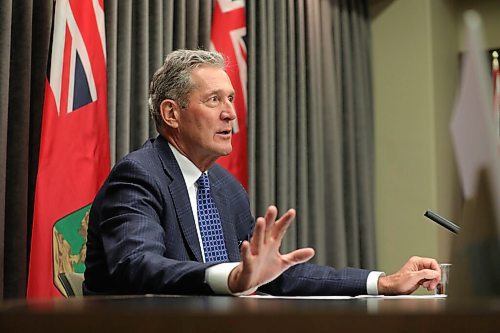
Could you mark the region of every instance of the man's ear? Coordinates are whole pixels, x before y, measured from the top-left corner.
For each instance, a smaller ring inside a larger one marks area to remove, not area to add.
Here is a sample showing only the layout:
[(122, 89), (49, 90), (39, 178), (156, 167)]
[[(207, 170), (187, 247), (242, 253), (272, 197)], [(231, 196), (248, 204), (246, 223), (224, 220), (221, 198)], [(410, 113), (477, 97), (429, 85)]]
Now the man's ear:
[(180, 108), (178, 104), (174, 101), (170, 99), (166, 99), (161, 102), (160, 107), (160, 112), (163, 120), (166, 125), (172, 128), (177, 128), (179, 124), (180, 110)]

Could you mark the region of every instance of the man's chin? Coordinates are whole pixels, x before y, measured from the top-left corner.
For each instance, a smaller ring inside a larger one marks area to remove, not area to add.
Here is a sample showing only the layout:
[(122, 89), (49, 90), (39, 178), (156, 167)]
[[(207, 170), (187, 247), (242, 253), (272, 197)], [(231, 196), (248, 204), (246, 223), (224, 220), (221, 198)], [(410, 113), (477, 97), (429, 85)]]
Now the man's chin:
[(231, 154), (232, 150), (232, 146), (220, 150), (220, 156), (227, 156)]

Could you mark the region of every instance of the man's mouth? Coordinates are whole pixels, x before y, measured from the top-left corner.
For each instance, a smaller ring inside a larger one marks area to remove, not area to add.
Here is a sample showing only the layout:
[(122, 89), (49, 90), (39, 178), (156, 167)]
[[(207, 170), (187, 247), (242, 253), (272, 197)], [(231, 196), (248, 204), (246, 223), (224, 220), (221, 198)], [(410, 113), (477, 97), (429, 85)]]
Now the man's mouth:
[(231, 130), (229, 129), (226, 130), (218, 131), (217, 134), (224, 135), (229, 135), (231, 134)]

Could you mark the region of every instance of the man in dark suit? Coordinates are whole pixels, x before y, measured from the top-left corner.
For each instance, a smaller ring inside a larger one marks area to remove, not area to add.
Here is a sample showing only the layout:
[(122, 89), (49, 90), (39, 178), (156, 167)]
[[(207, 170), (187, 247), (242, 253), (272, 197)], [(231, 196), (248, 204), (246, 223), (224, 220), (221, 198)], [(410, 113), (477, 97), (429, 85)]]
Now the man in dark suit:
[(351, 268), (337, 269), (305, 263), (315, 254), (313, 249), (305, 247), (282, 255), (279, 250), (283, 236), (296, 214), (292, 208), (279, 218), (276, 207), (270, 206), (265, 215), (254, 222), (245, 190), (229, 173), (215, 163), (218, 157), (231, 153), (231, 125), (236, 116), (233, 106), (234, 91), (229, 78), (224, 69), (224, 58), (218, 53), (203, 51), (178, 50), (168, 55), (163, 65), (153, 76), (150, 91), (150, 110), (160, 135), (155, 139), (148, 140), (142, 148), (128, 155), (116, 164), (94, 200), (89, 220), (84, 294), (246, 294), (258, 290), (277, 295), (330, 295), (387, 294), (411, 293), (421, 285), (434, 290), (440, 278), (439, 266), (434, 259), (413, 257), (396, 273), (385, 277), (384, 273)]

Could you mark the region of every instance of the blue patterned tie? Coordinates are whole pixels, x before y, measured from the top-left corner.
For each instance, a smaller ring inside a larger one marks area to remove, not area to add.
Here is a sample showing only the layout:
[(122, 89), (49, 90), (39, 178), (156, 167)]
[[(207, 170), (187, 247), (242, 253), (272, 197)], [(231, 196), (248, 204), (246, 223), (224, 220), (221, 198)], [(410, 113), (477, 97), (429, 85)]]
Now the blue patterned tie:
[(205, 257), (205, 262), (226, 262), (228, 259), (223, 233), (222, 226), (219, 213), (210, 193), (210, 187), (208, 175), (203, 172), (197, 182), (198, 184), (197, 198), (198, 218), (199, 226)]

